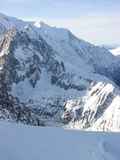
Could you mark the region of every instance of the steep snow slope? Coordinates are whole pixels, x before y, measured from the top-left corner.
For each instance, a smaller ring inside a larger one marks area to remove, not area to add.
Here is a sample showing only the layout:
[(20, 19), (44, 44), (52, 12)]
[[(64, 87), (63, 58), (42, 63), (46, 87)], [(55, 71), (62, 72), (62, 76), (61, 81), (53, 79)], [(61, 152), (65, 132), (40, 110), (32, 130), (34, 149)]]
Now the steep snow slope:
[(119, 115), (120, 117), (120, 112), (119, 107), (120, 109), (120, 102), (119, 104), (120, 98), (120, 93), (119, 91), (115, 89), (113, 85), (108, 83), (107, 84), (100, 82), (91, 88), (91, 89), (86, 95), (85, 97), (80, 98), (68, 101), (65, 106), (65, 111), (63, 115), (63, 118), (66, 123), (69, 127), (82, 128), (89, 130), (109, 131), (119, 131), (120, 129), (120, 122)]
[[(110, 65), (114, 58), (110, 53), (109, 51), (104, 48), (93, 45), (83, 40), (81, 40), (75, 37), (69, 30), (60, 28), (52, 27), (49, 26), (43, 23), (41, 24), (39, 29), (41, 34), (48, 43), (59, 53), (61, 57), (67, 61), (67, 60), (74, 63), (74, 58), (76, 66), (77, 64), (80, 65), (80, 61), (82, 64), (84, 60), (86, 62), (89, 64), (96, 65), (98, 66), (99, 64), (101, 68), (101, 66), (107, 67)], [(77, 61), (77, 57), (78, 59), (78, 64)], [(69, 59), (70, 57), (71, 59), (71, 60)], [(109, 57), (109, 62), (108, 60)], [(67, 57), (64, 57), (65, 56)]]
[(47, 160), (67, 160), (65, 159), (74, 160), (72, 159), (81, 160), (115, 160), (119, 160), (120, 155), (119, 151), (120, 145), (120, 135), (118, 134), (112, 134), (106, 133), (108, 134), (100, 133), (87, 133), (76, 131), (69, 130), (69, 131), (57, 128), (40, 128), (30, 127), (19, 125), (5, 123), (1, 122), (0, 125), (0, 140), (1, 138), (0, 147), (0, 154), (2, 160), (6, 160), (10, 159), (15, 160), (27, 160), (25, 159), (32, 160), (38, 160), (42, 159)]
[[(72, 34), (69, 30), (61, 28), (51, 27), (43, 23), (38, 28), (38, 31), (51, 47), (58, 53), (57, 56), (61, 57), (63, 62), (65, 62), (65, 64), (71, 71), (71, 64), (74, 64), (74, 72), (81, 72), (79, 73), (87, 77), (91, 77), (92, 76), (88, 74), (92, 72), (90, 71), (106, 76), (111, 79), (117, 84), (119, 85), (120, 83), (119, 78), (118, 80), (119, 75), (120, 63), (120, 59), (117, 58), (113, 55), (106, 49), (103, 47), (96, 46), (87, 42), (83, 40), (79, 39)], [(86, 71), (87, 69), (87, 73)]]

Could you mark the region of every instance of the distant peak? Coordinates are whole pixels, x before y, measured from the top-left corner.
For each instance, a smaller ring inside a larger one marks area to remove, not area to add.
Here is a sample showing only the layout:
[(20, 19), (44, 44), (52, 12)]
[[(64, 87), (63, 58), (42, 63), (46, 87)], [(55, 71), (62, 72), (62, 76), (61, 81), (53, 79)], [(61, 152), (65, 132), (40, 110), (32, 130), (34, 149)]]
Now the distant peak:
[(43, 27), (41, 28), (48, 27), (50, 26), (42, 21), (37, 21), (34, 23), (34, 27), (35, 26), (39, 28), (40, 28)]

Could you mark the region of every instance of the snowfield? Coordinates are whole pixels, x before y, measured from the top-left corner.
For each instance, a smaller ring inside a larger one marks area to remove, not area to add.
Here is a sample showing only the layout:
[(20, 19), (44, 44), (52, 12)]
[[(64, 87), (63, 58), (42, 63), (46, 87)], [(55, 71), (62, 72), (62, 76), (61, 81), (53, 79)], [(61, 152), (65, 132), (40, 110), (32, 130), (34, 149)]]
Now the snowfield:
[(120, 135), (118, 132), (117, 134), (107, 133), (97, 132), (99, 133), (91, 132), (93, 133), (88, 132), (84, 132), (68, 130), (65, 130), (61, 128), (49, 128), (45, 127), (45, 128), (26, 126), (18, 124), (12, 124), (4, 122), (0, 122), (0, 159), (3, 160), (74, 160), (109, 160), (119, 160), (120, 158), (120, 154), (119, 150), (120, 146)]

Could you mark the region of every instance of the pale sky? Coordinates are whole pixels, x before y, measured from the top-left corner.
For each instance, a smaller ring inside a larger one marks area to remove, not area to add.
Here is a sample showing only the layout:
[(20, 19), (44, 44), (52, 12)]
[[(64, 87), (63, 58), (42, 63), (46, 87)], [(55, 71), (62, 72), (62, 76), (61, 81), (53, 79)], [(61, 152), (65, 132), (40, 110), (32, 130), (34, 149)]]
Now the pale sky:
[(63, 27), (68, 28), (75, 34), (79, 37), (88, 41), (99, 44), (120, 44), (120, 0), (0, 0), (0, 12), (8, 15), (24, 19), (25, 20), (40, 20), (44, 21), (49, 24), (52, 25), (59, 27)]

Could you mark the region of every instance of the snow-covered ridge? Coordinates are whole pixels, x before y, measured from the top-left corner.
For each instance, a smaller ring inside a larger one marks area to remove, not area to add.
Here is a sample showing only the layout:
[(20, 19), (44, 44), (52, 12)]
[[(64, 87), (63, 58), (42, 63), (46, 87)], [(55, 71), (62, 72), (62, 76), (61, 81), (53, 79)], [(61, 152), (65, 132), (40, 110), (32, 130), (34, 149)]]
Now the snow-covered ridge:
[(21, 20), (13, 17), (7, 16), (1, 13), (0, 14), (0, 26), (3, 25), (6, 29), (10, 29), (14, 27), (16, 28), (17, 27), (19, 29), (23, 29), (23, 27), (28, 23), (26, 22)]

